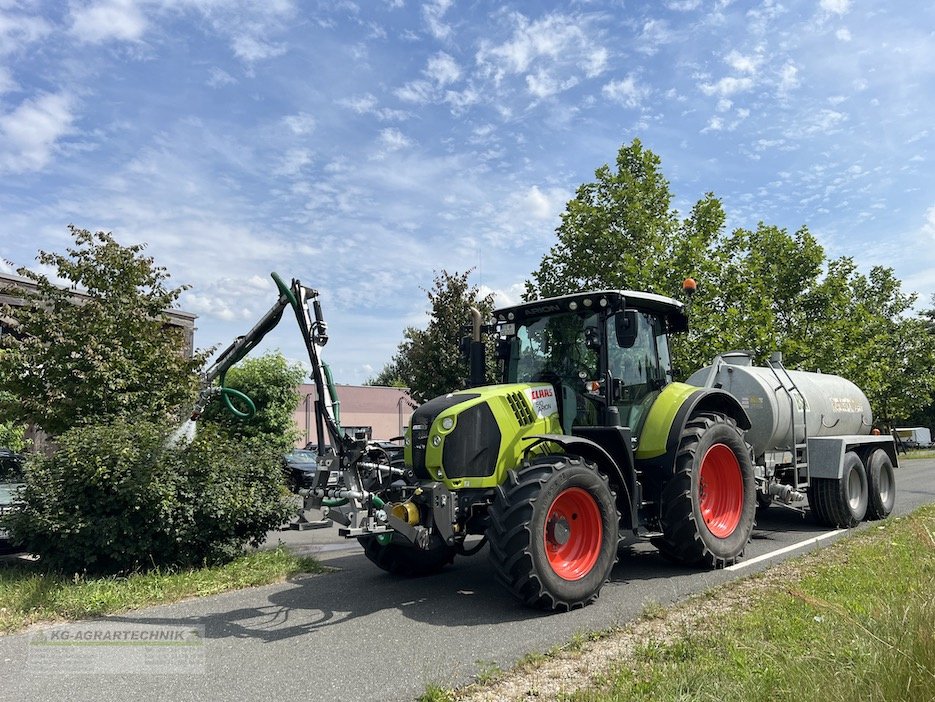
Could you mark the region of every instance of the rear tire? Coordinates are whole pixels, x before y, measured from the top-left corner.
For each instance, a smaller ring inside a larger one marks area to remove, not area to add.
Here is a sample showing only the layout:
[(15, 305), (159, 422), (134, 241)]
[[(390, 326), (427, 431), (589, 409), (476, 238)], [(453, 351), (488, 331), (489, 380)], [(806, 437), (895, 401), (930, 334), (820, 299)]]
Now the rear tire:
[(589, 604), (597, 598), (617, 559), (619, 519), (614, 496), (605, 477), (591, 464), (572, 456), (550, 456), (534, 459), (518, 471), (511, 471), (506, 482), (498, 488), (490, 513), (490, 525), (487, 533), (490, 546), (490, 558), (498, 580), (516, 597), (527, 605), (549, 610), (567, 611)]
[(853, 528), (867, 515), (869, 492), (867, 474), (859, 457), (855, 452), (849, 451), (844, 454), (842, 473), (840, 479), (818, 478), (812, 479), (808, 491), (809, 505), (817, 521), (825, 525), (840, 528)]
[(436, 573), (454, 560), (455, 549), (444, 543), (439, 537), (435, 536), (429, 549), (421, 549), (413, 545), (397, 543), (395, 540), (403, 538), (394, 535), (394, 540), (387, 545), (381, 544), (376, 536), (359, 537), (358, 541), (363, 546), (366, 557), (381, 569), (398, 576), (418, 577)]
[(869, 520), (883, 519), (889, 516), (895, 504), (896, 492), (896, 482), (891, 459), (884, 449), (877, 449), (869, 454), (865, 463), (868, 485), (868, 503), (866, 517)]
[(702, 413), (690, 419), (682, 433), (676, 459), (675, 474), (662, 491), (660, 520), (663, 536), (653, 541), (666, 559), (686, 565), (702, 565), (719, 568), (733, 563), (742, 555), (753, 529), (757, 502), (755, 477), (749, 448), (733, 419), (719, 413)]

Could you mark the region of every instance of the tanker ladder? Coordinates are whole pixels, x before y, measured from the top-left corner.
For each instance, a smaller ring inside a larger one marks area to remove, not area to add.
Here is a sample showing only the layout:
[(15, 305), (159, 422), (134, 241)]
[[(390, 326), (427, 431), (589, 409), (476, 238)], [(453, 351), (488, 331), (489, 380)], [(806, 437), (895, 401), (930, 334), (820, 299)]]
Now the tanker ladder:
[[(799, 511), (804, 510), (791, 506), (790, 501), (802, 501), (806, 495), (799, 490), (808, 486), (808, 461), (807, 446), (808, 438), (807, 415), (807, 401), (782, 362), (782, 353), (777, 350), (765, 364), (772, 372), (779, 384), (775, 391), (783, 390), (788, 398), (792, 430), (792, 438), (793, 444), (791, 454), (793, 484), (789, 486), (776, 482), (768, 481), (766, 493), (772, 497), (777, 498), (780, 504)], [(801, 428), (801, 443), (798, 439), (799, 434), (796, 422), (796, 395), (800, 399), (801, 407), (802, 421)], [(805, 480), (801, 480), (800, 470), (805, 470)]]

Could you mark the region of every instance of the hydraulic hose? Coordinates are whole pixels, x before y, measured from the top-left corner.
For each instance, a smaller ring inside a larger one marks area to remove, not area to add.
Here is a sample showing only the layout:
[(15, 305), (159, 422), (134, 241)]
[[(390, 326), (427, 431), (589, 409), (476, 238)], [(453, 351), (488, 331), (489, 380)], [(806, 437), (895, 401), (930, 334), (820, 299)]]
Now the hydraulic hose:
[[(233, 388), (221, 386), (220, 391), (226, 407), (235, 417), (249, 419), (255, 416), (256, 412), (256, 407), (251, 398), (242, 392)], [(230, 397), (235, 397), (245, 403), (247, 407), (247, 411), (238, 410), (231, 401)]]

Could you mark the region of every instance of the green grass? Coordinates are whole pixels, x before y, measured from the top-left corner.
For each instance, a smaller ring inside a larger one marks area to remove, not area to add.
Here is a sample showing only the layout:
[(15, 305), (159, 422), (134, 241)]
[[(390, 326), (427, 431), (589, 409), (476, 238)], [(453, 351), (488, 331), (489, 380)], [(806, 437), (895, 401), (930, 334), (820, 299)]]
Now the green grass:
[(77, 575), (72, 577), (46, 572), (36, 563), (18, 561), (0, 563), (0, 633), (9, 633), (37, 622), (80, 619), (114, 613), (156, 604), (173, 602), (190, 597), (212, 595), (226, 591), (278, 582), (299, 573), (319, 573), (327, 570), (312, 558), (295, 556), (280, 546), (276, 549), (250, 552), (223, 566), (179, 571), (154, 571), (121, 577), (88, 577)]
[(935, 458), (935, 449), (913, 449), (904, 454), (900, 454), (900, 460), (926, 459)]
[(908, 518), (892, 520), (785, 567), (790, 579), (760, 578), (765, 587), (749, 587), (750, 599), (739, 613), (735, 606), (691, 623), (690, 629), (646, 641), (637, 651), (634, 659), (622, 663), (608, 675), (609, 682), (561, 697), (574, 702), (608, 702), (612, 700), (772, 701), (821, 699), (825, 702), (935, 700), (935, 506), (928, 506)]

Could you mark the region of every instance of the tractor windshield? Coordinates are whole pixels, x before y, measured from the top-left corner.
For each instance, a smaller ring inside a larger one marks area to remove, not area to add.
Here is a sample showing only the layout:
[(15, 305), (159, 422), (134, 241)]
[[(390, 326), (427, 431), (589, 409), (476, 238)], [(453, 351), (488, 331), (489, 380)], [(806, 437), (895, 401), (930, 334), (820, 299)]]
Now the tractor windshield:
[(599, 360), (600, 334), (598, 316), (594, 314), (584, 315), (570, 313), (540, 318), (518, 327), (511, 359), (514, 363), (515, 373), (510, 374), (514, 382), (559, 381), (574, 386), (580, 385), (582, 380), (600, 378)]

